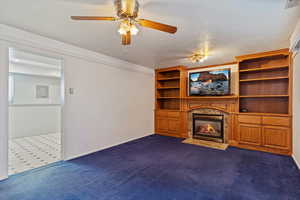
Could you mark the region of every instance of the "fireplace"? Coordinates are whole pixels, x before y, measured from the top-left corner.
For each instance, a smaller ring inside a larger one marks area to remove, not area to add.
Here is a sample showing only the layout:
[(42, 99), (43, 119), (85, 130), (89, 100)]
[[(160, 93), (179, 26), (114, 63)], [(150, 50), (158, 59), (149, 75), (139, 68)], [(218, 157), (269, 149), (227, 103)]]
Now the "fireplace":
[(193, 113), (192, 118), (193, 116), (193, 138), (198, 139), (210, 140), (218, 142), (224, 142), (224, 124), (223, 126), (224, 119), (224, 115), (210, 114), (203, 114)]

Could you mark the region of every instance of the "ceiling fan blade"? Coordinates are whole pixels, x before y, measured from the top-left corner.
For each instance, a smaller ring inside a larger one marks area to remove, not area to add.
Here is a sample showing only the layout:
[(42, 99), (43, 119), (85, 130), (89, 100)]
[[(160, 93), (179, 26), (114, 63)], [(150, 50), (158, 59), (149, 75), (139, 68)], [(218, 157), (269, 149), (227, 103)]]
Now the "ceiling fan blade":
[(130, 45), (131, 41), (131, 34), (129, 30), (127, 33), (128, 34), (123, 34), (122, 37), (122, 45)]
[(173, 34), (177, 32), (177, 27), (164, 24), (148, 20), (144, 19), (139, 19), (138, 21), (140, 25), (145, 27), (154, 29), (169, 33)]
[(92, 16), (71, 16), (71, 19), (76, 20), (99, 20), (114, 21), (118, 19), (114, 17), (108, 17)]

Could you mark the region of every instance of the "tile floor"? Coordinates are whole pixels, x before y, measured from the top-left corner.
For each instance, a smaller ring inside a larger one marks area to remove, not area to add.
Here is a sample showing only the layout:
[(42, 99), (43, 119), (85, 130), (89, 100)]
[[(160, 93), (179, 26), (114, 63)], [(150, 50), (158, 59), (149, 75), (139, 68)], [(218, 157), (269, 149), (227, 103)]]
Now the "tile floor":
[(61, 159), (61, 141), (59, 132), (52, 134), (48, 134), (35, 136), (27, 137), (12, 139), (9, 142), (9, 175), (18, 173), (46, 165), (50, 163), (56, 162)]

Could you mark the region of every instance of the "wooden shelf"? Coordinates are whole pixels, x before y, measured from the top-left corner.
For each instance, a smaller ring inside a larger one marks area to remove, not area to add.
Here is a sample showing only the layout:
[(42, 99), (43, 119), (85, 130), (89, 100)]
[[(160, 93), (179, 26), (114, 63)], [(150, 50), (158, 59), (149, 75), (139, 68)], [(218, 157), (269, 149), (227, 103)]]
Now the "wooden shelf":
[(165, 109), (159, 108), (161, 109), (156, 109), (156, 111), (160, 111), (158, 110), (165, 111), (179, 111), (179, 109)]
[(283, 76), (281, 77), (277, 77), (263, 78), (250, 79), (246, 79), (240, 80), (240, 82), (244, 82), (259, 81), (263, 81), (274, 80), (285, 79), (289, 79), (289, 77), (287, 76)]
[(157, 99), (180, 99), (180, 97), (157, 97)]
[(180, 80), (180, 77), (170, 77), (166, 78), (159, 78), (156, 80), (161, 81), (175, 80)]
[(276, 116), (287, 117), (291, 117), (291, 115), (289, 114), (285, 114), (269, 113), (265, 113), (249, 112), (239, 112), (234, 114), (245, 115), (252, 115), (267, 116)]
[(289, 95), (244, 95), (242, 96), (238, 96), (241, 98), (276, 98), (285, 97), (289, 97)]
[(236, 99), (239, 97), (235, 95), (230, 95), (232, 96), (189, 96), (183, 98), (185, 99)]
[(244, 72), (248, 72), (263, 71), (275, 69), (280, 69), (287, 68), (290, 66), (286, 65), (282, 65), (282, 66), (266, 67), (265, 67), (250, 69), (241, 70), (238, 72), (242, 73)]
[(178, 87), (157, 87), (158, 90), (173, 89), (181, 89)]

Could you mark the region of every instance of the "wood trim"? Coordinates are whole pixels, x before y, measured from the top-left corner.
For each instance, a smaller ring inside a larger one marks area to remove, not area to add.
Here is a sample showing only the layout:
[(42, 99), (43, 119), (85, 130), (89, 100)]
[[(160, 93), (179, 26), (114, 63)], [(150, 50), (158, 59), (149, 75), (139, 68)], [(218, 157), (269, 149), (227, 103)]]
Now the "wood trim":
[(166, 71), (179, 70), (187, 68), (184, 66), (172, 66), (174, 67), (162, 68), (158, 68), (154, 70), (157, 72), (162, 72)]
[(286, 114), (269, 113), (258, 113), (244, 112), (246, 113), (241, 112), (238, 112), (234, 114), (243, 115), (252, 115), (267, 116), (275, 116), (288, 117), (292, 117), (292, 115)]
[(209, 106), (192, 106), (194, 107), (190, 107), (187, 111), (190, 111), (198, 109), (212, 109), (220, 111), (226, 113), (230, 114), (230, 112), (228, 110), (220, 108), (221, 107)]
[(273, 153), (282, 155), (286, 155), (288, 156), (292, 155), (292, 152), (288, 150), (278, 149), (270, 148), (261, 146), (257, 146), (245, 144), (240, 144), (233, 141), (231, 141), (230, 144), (230, 146), (245, 149), (257, 151), (261, 151), (269, 153)]
[(231, 95), (233, 96), (202, 96), (204, 97), (198, 96), (188, 96), (184, 97), (184, 99), (199, 100), (209, 99), (213, 100), (216, 99), (214, 100), (219, 99), (236, 99), (239, 97), (235, 95)]
[(222, 66), (231, 65), (238, 64), (238, 62), (234, 61), (233, 62), (229, 62), (221, 64), (210, 65), (206, 66), (202, 66), (189, 68), (187, 69), (188, 71), (200, 69), (206, 68), (210, 68)]
[(238, 62), (241, 62), (245, 60), (258, 58), (267, 57), (278, 55), (289, 55), (289, 49), (287, 48), (283, 49), (281, 49), (277, 50), (264, 52), (260, 53), (249, 54), (238, 56), (235, 57)]

